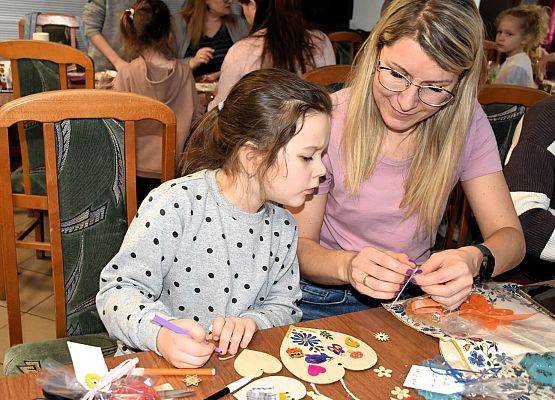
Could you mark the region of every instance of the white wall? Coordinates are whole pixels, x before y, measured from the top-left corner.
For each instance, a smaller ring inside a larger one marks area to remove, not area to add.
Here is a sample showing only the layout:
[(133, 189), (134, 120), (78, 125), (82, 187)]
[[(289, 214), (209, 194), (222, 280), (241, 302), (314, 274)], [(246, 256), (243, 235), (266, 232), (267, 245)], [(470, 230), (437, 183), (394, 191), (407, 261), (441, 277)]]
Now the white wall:
[[(362, 29), (366, 31), (370, 31), (377, 21), (379, 17), (381, 8), (383, 1), (381, 0), (354, 0), (353, 9), (353, 18), (350, 22), (350, 29)], [(479, 6), (481, 0), (475, 0), (476, 4)]]
[(353, 5), (353, 18), (350, 22), (350, 29), (361, 29), (366, 31), (370, 31), (375, 24), (379, 17), (382, 4), (383, 0), (354, 0)]

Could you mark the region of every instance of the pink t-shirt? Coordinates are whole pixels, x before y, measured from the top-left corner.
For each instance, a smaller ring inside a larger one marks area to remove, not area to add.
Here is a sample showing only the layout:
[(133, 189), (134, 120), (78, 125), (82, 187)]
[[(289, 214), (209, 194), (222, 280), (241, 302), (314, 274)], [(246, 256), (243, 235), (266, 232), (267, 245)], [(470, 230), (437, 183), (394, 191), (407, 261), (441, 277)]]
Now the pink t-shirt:
[[(427, 259), (430, 241), (429, 237), (414, 239), (417, 220), (415, 215), (405, 220), (404, 210), (399, 208), (404, 194), (404, 177), (408, 175), (410, 160), (395, 160), (379, 157), (372, 174), (362, 185), (356, 198), (348, 194), (344, 186), (344, 176), (341, 146), (341, 142), (348, 105), (350, 90), (347, 88), (333, 94), (332, 99), (334, 106), (331, 125), (331, 135), (328, 149), (323, 158), (327, 171), (325, 179), (319, 186), (318, 194), (328, 194), (319, 243), (326, 248), (358, 251), (367, 246), (371, 246), (379, 249), (405, 253), (417, 263)], [(471, 122), (465, 146), (456, 172), (453, 186), (459, 180), (464, 181), (502, 170), (496, 142), (492, 129), (480, 105), (476, 102), (475, 112)]]

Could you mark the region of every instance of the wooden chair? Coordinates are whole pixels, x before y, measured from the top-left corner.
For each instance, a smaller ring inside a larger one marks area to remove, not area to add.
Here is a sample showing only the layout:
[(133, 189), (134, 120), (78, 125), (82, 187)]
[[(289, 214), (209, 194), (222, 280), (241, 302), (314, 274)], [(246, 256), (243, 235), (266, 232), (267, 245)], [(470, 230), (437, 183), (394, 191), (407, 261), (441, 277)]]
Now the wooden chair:
[[(356, 33), (351, 31), (340, 31), (327, 34), (332, 44), (334, 51), (336, 55), (336, 60), (338, 64), (352, 64), (354, 58), (360, 47), (364, 41), (363, 37)], [(339, 47), (339, 45), (345, 43), (348, 45), (348, 57), (346, 60), (342, 60)]]
[[(51, 41), (59, 42), (69, 45), (74, 48), (77, 48), (77, 31), (80, 27), (79, 21), (77, 17), (72, 15), (39, 13), (36, 21), (37, 31), (49, 32), (51, 35), (56, 32), (50, 27), (62, 27), (64, 32), (63, 38), (58, 38), (52, 37)], [(19, 20), (18, 26), (20, 39), (32, 39), (29, 37), (25, 37), (25, 19), (23, 18)], [(56, 40), (59, 39), (65, 39), (68, 36), (67, 44), (65, 40)], [(65, 34), (67, 31), (69, 35)]]
[(303, 74), (302, 78), (308, 81), (325, 86), (332, 92), (338, 90), (337, 85), (342, 86), (348, 81), (352, 71), (352, 67), (349, 65), (333, 65), (331, 66), (327, 66), (316, 68)]
[[(13, 207), (28, 207), (48, 211), (50, 222), (52, 273), (55, 300), (56, 334), (58, 338), (79, 335), (93, 336), (105, 330), (96, 310), (95, 300), (101, 270), (119, 249), (128, 225), (137, 211), (136, 194), (135, 122), (146, 119), (158, 121), (164, 126), (162, 156), (162, 181), (173, 178), (175, 171), (175, 115), (169, 107), (153, 99), (134, 94), (99, 90), (85, 90), (78, 89), (34, 94), (11, 102), (0, 108), (0, 180), (3, 189), (0, 196), (1, 239), (1, 257), (6, 283), (10, 345), (22, 343), (22, 334), (14, 225)], [(43, 124), (47, 195), (16, 194), (11, 190), (7, 127), (23, 121), (36, 121)], [(17, 354), (45, 354), (51, 350), (62, 351), (66, 348), (61, 345), (57, 344), (38, 348), (36, 344), (23, 344), (36, 347), (30, 350), (16, 346), (5, 353), (7, 361), (13, 369)], [(54, 353), (47, 356), (60, 357)]]
[(497, 46), (495, 42), (494, 41), (484, 40), (483, 43), (484, 50), (486, 54), (486, 58), (488, 61), (492, 61), (496, 63), (496, 64), (500, 64), (501, 62), (501, 57), (502, 53), (499, 51)]
[[(517, 125), (527, 109), (550, 95), (540, 90), (514, 85), (488, 84), (480, 87), (478, 95), (478, 101), (485, 109), (495, 134), (499, 149), (502, 162), (509, 149)], [(455, 188), (448, 203), (447, 212), (448, 225), (443, 247), (448, 249), (453, 245), (456, 228), (458, 224), (459, 230), (456, 244), (457, 248), (467, 244), (471, 218), (471, 209), (460, 183), (458, 183)]]
[[(85, 88), (94, 88), (94, 69), (92, 60), (85, 54), (69, 46), (57, 43), (28, 40), (14, 40), (0, 42), (0, 57), (10, 59), (13, 81), (13, 95), (14, 99), (34, 93), (59, 89), (68, 89), (67, 69), (69, 65), (76, 64), (82, 66), (85, 70)], [(36, 123), (31, 124), (17, 123), (22, 165), (22, 188), (18, 189), (26, 194), (43, 194), (45, 185), (44, 180), (44, 158), (42, 140), (42, 126)], [(36, 249), (38, 257), (42, 257), (44, 251), (50, 251), (50, 244), (43, 242), (43, 219), (41, 215), (31, 220), (17, 233), (18, 239), (18, 247)], [(26, 241), (22, 240), (35, 229), (35, 241)], [(14, 179), (19, 178), (16, 174)]]

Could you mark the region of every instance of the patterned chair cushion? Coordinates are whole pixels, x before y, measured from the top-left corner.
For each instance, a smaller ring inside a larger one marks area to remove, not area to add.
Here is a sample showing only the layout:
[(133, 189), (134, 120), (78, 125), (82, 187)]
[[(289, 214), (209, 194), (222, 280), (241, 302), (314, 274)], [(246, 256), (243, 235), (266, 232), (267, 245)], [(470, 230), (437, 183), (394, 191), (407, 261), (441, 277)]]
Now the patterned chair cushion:
[(41, 369), (42, 362), (47, 359), (51, 359), (63, 364), (67, 364), (71, 363), (71, 357), (67, 345), (67, 341), (70, 341), (100, 347), (105, 357), (114, 355), (117, 349), (117, 344), (115, 339), (109, 338), (107, 334), (92, 334), (88, 335), (76, 336), (69, 338), (63, 338), (52, 340), (33, 343), (26, 343), (14, 346), (8, 349), (5, 353), (3, 366), (5, 375), (15, 375), (32, 371), (37, 371)]
[(106, 356), (116, 352), (115, 340), (109, 339), (96, 309), (95, 298), (99, 288), (99, 278), (101, 270), (118, 251), (127, 229), (127, 221), (125, 200), (124, 137), (124, 124), (115, 120), (82, 120), (74, 119), (55, 124), (55, 136), (59, 193), (64, 279), (67, 318), (67, 338), (18, 345), (11, 348), (5, 354), (4, 366), (6, 374), (20, 373), (25, 370), (40, 368), (41, 361), (49, 357), (64, 363), (71, 362), (65, 341), (70, 340), (103, 347)]
[(505, 160), (508, 151), (511, 145), (513, 136), (517, 125), (526, 111), (526, 107), (521, 105), (499, 104), (491, 104), (483, 107), (494, 132), (498, 146), (501, 160)]

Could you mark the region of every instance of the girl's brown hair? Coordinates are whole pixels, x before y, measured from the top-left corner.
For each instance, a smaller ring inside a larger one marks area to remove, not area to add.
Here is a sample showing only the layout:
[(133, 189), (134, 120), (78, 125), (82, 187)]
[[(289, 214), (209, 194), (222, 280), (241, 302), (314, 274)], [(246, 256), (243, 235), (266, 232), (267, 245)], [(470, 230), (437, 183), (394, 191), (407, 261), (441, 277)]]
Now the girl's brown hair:
[(169, 59), (174, 58), (173, 36), (171, 30), (171, 26), (172, 20), (170, 11), (164, 1), (160, 0), (137, 0), (132, 7), (124, 12), (120, 19), (120, 30), (126, 48), (132, 52), (139, 54), (145, 50), (150, 49), (155, 49)]
[[(178, 12), (183, 17), (186, 22), (188, 31), (191, 37), (191, 43), (194, 48), (198, 48), (202, 36), (204, 31), (204, 20), (207, 8), (206, 0), (188, 0), (186, 7)], [(222, 21), (225, 21), (229, 23), (234, 23), (234, 18), (231, 14), (226, 16), (222, 17)]]
[(266, 174), (276, 160), (278, 153), (301, 129), (306, 115), (312, 113), (324, 113), (330, 116), (332, 107), (329, 95), (323, 88), (304, 80), (287, 71), (278, 69), (262, 69), (247, 74), (233, 87), (226, 100), (204, 115), (196, 124), (186, 146), (181, 163), (181, 174), (186, 175), (205, 169), (223, 169), (229, 176), (236, 177), (243, 171), (238, 157), (240, 148), (248, 142), (255, 146), (262, 156), (262, 161), (256, 177), (263, 188)]
[[(298, 71), (302, 73), (306, 72), (308, 67), (315, 67), (313, 52), (315, 48), (312, 37), (308, 29), (301, 10), (299, 0), (253, 0), (256, 4), (256, 11), (251, 32), (252, 34), (262, 29), (266, 29), (264, 35), (264, 45), (261, 60), (261, 66), (270, 66), (287, 70), (294, 73)], [(249, 4), (249, 0), (238, 0), (242, 4)]]
[(530, 39), (524, 48), (525, 51), (529, 52), (537, 48), (544, 40), (549, 30), (550, 16), (550, 8), (537, 5), (521, 5), (503, 11), (496, 17), (496, 26), (498, 26), (502, 18), (506, 16), (511, 16), (519, 19), (522, 31), (524, 35), (528, 35)]

